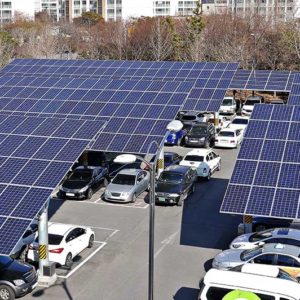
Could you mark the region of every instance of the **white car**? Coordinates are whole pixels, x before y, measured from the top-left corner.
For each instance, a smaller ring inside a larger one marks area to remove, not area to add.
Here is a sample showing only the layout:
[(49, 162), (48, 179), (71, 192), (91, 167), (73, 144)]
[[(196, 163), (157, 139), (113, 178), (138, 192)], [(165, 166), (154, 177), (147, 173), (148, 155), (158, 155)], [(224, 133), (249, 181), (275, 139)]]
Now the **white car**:
[[(70, 225), (66, 224), (56, 223), (49, 223), (48, 228), (48, 235), (49, 243), (48, 247), (49, 253), (49, 261), (55, 262), (60, 265), (70, 268), (72, 265), (74, 257), (75, 257), (86, 248), (91, 248), (94, 243), (95, 235), (91, 228), (87, 227)], [(29, 247), (28, 253), (27, 257), (29, 261), (38, 261), (38, 236), (36, 233), (36, 239)]]
[(219, 110), (220, 115), (221, 114), (225, 114), (232, 115), (236, 113), (236, 102), (234, 98), (235, 97), (229, 97), (229, 96), (224, 98)]
[(250, 116), (252, 113), (255, 104), (262, 104), (264, 101), (263, 97), (259, 96), (248, 96), (242, 108), (242, 110), (241, 114), (244, 116)]
[(197, 171), (197, 176), (200, 177), (205, 178), (210, 181), (211, 176), (215, 171), (219, 171), (221, 168), (221, 159), (219, 155), (212, 151), (212, 149), (196, 149), (187, 153), (186, 155), (180, 163), (180, 165), (186, 166), (190, 166), (193, 169)]
[(230, 148), (237, 148), (237, 147), (241, 142), (243, 138), (243, 130), (239, 129), (224, 128), (226, 129), (222, 129), (218, 134), (215, 139), (215, 147)]
[(227, 127), (227, 128), (234, 129), (238, 129), (245, 130), (247, 126), (249, 121), (249, 117), (245, 116), (237, 116), (239, 117), (235, 117), (232, 121)]
[(291, 245), (300, 247), (300, 230), (288, 228), (277, 228), (273, 229), (269, 229), (264, 231), (240, 235), (231, 242), (230, 247), (232, 249), (252, 249), (260, 245), (271, 243), (277, 243)]

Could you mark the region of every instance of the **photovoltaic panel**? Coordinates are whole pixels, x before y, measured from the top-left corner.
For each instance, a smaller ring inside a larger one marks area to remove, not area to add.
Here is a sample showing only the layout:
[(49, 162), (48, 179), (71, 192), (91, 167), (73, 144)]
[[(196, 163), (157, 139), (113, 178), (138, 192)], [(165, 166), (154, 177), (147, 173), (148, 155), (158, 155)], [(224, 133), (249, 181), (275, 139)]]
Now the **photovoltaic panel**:
[(291, 91), (292, 83), (296, 72), (286, 71), (257, 70), (237, 70), (232, 81), (230, 85), (230, 89), (241, 90), (246, 90), (269, 91), (276, 91), (287, 92)]
[[(300, 150), (299, 133), (300, 127), (299, 106), (284, 106), (265, 104), (260, 105), (255, 105), (254, 110), (251, 116), (232, 176), (225, 194), (220, 211), (226, 213), (295, 219), (300, 217), (299, 209), (300, 201)], [(280, 118), (280, 112), (282, 112), (282, 118)]]
[(298, 72), (296, 75), (295, 73), (294, 79), (292, 83), (291, 91), (290, 92), (287, 104), (290, 105), (300, 105), (300, 75)]
[[(76, 120), (36, 117), (22, 115), (16, 116), (0, 113), (0, 226), (0, 254), (7, 255), (11, 254), (17, 242), (22, 236), (26, 229), (48, 200), (52, 192), (64, 177), (67, 172), (93, 139), (92, 134), (96, 134), (102, 129), (104, 122), (98, 121)], [(87, 126), (91, 127), (91, 134), (85, 134)], [(75, 130), (69, 130), (65, 131), (65, 128), (69, 128), (72, 124)]]

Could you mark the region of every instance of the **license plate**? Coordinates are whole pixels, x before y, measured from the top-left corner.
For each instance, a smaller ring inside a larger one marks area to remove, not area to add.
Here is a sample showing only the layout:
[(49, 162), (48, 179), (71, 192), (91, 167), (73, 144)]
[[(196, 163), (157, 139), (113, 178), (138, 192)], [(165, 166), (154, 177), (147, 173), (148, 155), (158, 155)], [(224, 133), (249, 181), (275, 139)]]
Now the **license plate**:
[(158, 198), (160, 202), (165, 202), (167, 200), (163, 197), (160, 197)]
[(73, 193), (66, 193), (66, 196), (74, 197), (76, 195)]
[(221, 142), (227, 143), (229, 141), (225, 140), (221, 140)]

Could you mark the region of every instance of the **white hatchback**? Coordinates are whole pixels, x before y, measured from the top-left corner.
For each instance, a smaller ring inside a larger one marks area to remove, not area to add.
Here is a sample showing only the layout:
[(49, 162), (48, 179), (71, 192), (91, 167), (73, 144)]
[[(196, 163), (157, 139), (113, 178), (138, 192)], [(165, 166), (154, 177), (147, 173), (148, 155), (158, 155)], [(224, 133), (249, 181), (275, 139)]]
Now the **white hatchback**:
[(197, 176), (200, 177), (210, 180), (212, 173), (221, 169), (221, 160), (220, 156), (210, 149), (196, 149), (187, 153), (186, 155), (180, 163), (180, 165), (187, 166), (189, 166), (197, 171)]
[[(57, 223), (49, 223), (48, 228), (48, 237), (49, 243), (48, 247), (49, 261), (55, 262), (62, 266), (71, 267), (73, 262), (74, 257), (75, 257), (86, 248), (91, 248), (94, 243), (95, 235), (91, 228), (87, 227), (79, 226)], [(38, 261), (38, 236), (36, 233), (36, 238), (34, 242), (30, 245), (27, 257), (29, 261)]]
[(227, 127), (227, 128), (234, 129), (238, 129), (245, 130), (247, 126), (249, 121), (249, 117), (247, 116), (237, 116), (239, 117), (235, 117), (232, 121)]
[(222, 129), (218, 134), (215, 139), (215, 145), (216, 147), (229, 148), (237, 148), (238, 145), (242, 142), (243, 136), (243, 130), (239, 129), (238, 129), (224, 128), (226, 129)]

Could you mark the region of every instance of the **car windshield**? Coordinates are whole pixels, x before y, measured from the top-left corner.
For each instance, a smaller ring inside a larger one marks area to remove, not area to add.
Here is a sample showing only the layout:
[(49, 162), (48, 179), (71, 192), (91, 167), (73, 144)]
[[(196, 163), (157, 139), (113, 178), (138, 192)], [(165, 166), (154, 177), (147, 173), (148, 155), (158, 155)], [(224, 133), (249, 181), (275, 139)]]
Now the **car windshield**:
[(264, 231), (255, 233), (250, 236), (249, 241), (251, 242), (255, 242), (260, 241), (267, 238), (272, 237), (272, 235), (273, 229), (271, 229)]
[(248, 99), (250, 100), (246, 100), (245, 105), (252, 106), (256, 105), (254, 104), (259, 104), (262, 102), (259, 100), (252, 100)]
[(191, 121), (196, 120), (196, 116), (186, 115), (184, 115), (184, 117), (183, 115), (181, 119), (184, 121)]
[(257, 248), (246, 250), (242, 252), (240, 257), (242, 261), (247, 261), (258, 255), (262, 253), (262, 248), (260, 247), (258, 248)]
[(172, 172), (168, 172), (164, 171), (166, 172), (162, 172), (159, 178), (159, 181), (166, 182), (181, 182), (183, 178), (183, 175), (178, 173)]
[(234, 132), (228, 131), (220, 131), (218, 135), (222, 137), (234, 137)]
[(75, 170), (71, 175), (69, 178), (70, 181), (89, 181), (91, 179), (93, 171), (89, 169), (85, 170)]
[(244, 119), (238, 118), (236, 120), (235, 118), (232, 122), (232, 124), (238, 124), (247, 125), (248, 123), (248, 119)]
[(112, 181), (113, 184), (124, 185), (131, 185), (131, 186), (135, 185), (135, 181), (136, 177), (133, 175), (122, 174), (118, 174)]
[(172, 156), (164, 156), (164, 161), (168, 163), (171, 162), (172, 162)]
[(232, 99), (224, 99), (222, 103), (223, 106), (231, 106), (232, 104)]
[(279, 269), (279, 272), (277, 277), (281, 279), (289, 280), (291, 281), (298, 282), (298, 280), (294, 277), (290, 275), (290, 274), (285, 271), (281, 269)]
[(207, 128), (203, 126), (195, 126), (197, 127), (193, 127), (190, 132), (190, 134), (198, 134), (196, 135), (201, 134), (206, 134), (207, 132)]
[(193, 155), (187, 155), (184, 160), (196, 162), (202, 162), (204, 161), (204, 157), (203, 156)]
[[(63, 236), (54, 234), (48, 234), (48, 241), (49, 245), (59, 245), (61, 242), (63, 238)], [(35, 242), (37, 242), (38, 244), (39, 240), (38, 235), (37, 238), (36, 237)]]
[(11, 257), (7, 256), (2, 256), (1, 254), (0, 259), (0, 265), (4, 265), (3, 266), (8, 264), (12, 262), (13, 260)]

